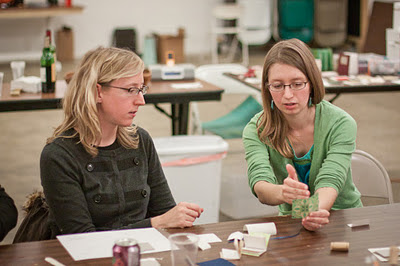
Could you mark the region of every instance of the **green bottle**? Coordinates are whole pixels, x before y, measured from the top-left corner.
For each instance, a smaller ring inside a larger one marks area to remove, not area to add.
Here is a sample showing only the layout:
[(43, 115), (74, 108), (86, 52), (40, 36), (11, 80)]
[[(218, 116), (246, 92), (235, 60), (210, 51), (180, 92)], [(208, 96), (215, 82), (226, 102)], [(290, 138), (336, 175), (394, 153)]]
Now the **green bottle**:
[(55, 91), (56, 72), (55, 65), (54, 55), (51, 51), (50, 46), (50, 40), (49, 36), (45, 36), (45, 42), (40, 61), (41, 64), (40, 73), (42, 89), (42, 93), (54, 93)]

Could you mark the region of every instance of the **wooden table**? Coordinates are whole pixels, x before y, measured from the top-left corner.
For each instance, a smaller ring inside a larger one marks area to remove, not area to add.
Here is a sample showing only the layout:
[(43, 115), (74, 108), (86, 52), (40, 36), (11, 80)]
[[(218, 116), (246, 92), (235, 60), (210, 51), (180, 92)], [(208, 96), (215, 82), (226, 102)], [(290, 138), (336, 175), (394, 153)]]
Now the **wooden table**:
[[(325, 86), (326, 93), (330, 93), (337, 94), (333, 98), (328, 101), (332, 102), (335, 100), (343, 93), (357, 93), (380, 92), (391, 92), (395, 91), (400, 92), (400, 84), (397, 84), (388, 81), (384, 83), (373, 83), (366, 85), (349, 85), (341, 84)], [(242, 78), (238, 75), (229, 73), (224, 73), (224, 75), (229, 77), (250, 87), (258, 91), (261, 91), (261, 84), (254, 84), (247, 82)]]
[[(219, 243), (211, 243), (212, 248), (204, 251), (199, 250), (197, 263), (218, 258), (221, 248), (234, 249), (233, 244), (225, 241), (231, 232), (242, 231), (244, 224), (266, 222), (274, 222), (277, 228), (278, 236), (285, 236), (294, 234), (300, 230), (300, 234), (296, 237), (277, 240), (270, 240), (267, 252), (259, 257), (254, 257), (243, 255), (240, 261), (231, 261), (237, 265), (361, 265), (365, 265), (365, 258), (371, 255), (367, 248), (387, 247), (394, 245), (400, 246), (400, 203), (389, 205), (384, 205), (336, 211), (331, 211), (330, 224), (317, 232), (310, 232), (302, 229), (300, 219), (293, 219), (287, 216), (262, 218), (195, 226), (191, 228), (160, 230), (166, 236), (171, 233), (184, 232), (190, 232), (198, 234), (214, 233), (223, 241)], [(66, 265), (111, 265), (111, 258), (80, 261), (75, 262), (57, 240), (34, 242), (0, 246), (0, 259), (1, 265), (48, 265), (44, 261), (45, 256), (51, 256)], [(350, 243), (350, 252), (330, 252), (330, 242), (345, 241)], [(171, 265), (170, 258), (170, 252), (147, 254), (141, 257), (152, 257), (157, 258), (161, 265)], [(370, 225), (353, 229), (346, 225), (366, 218), (370, 220)], [(388, 263), (381, 263), (381, 265), (388, 265)]]
[[(186, 83), (192, 81), (152, 81), (148, 92), (145, 96), (145, 100), (147, 104), (153, 104), (160, 111), (166, 115), (171, 119), (172, 127), (172, 135), (188, 134), (189, 106), (190, 102), (195, 101), (220, 101), (223, 90), (211, 84), (198, 80), (194, 80), (203, 84), (203, 88), (191, 89), (175, 89), (171, 87), (171, 83)], [(55, 93), (49, 93), (45, 94), (39, 93), (23, 93), (19, 96), (14, 97), (10, 95), (10, 86), (7, 82), (3, 84), (3, 91), (0, 97), (0, 112), (14, 111), (33, 110), (54, 109), (61, 108), (61, 102), (67, 87), (65, 81), (57, 81)], [(160, 107), (159, 103), (171, 103), (171, 108), (170, 113)]]

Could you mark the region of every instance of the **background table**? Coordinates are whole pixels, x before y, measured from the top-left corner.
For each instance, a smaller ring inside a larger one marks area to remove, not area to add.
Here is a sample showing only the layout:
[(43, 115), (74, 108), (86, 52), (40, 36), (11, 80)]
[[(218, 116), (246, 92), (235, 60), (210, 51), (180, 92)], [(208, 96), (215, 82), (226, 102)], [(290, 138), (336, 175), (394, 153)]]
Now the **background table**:
[[(189, 112), (189, 104), (193, 101), (220, 101), (223, 90), (213, 85), (203, 81), (195, 80), (196, 82), (200, 82), (203, 86), (202, 88), (184, 89), (175, 89), (171, 87), (171, 83), (185, 83), (193, 81), (152, 81), (149, 87), (149, 90), (145, 97), (146, 104), (152, 104), (171, 119), (173, 135), (182, 134), (187, 134), (188, 130)], [(56, 89), (55, 93), (49, 93), (45, 94), (41, 93), (23, 93), (19, 96), (10, 96), (10, 85), (6, 83), (3, 84), (3, 91), (0, 97), (0, 112), (15, 111), (53, 109), (61, 108), (61, 102), (64, 96), (67, 87), (65, 81), (59, 80), (56, 84)], [(171, 108), (170, 113), (158, 106), (161, 103), (171, 103)]]
[[(344, 84), (326, 85), (325, 88), (326, 93), (330, 93), (337, 94), (333, 98), (328, 101), (332, 102), (337, 98), (343, 93), (357, 93), (380, 92), (387, 92), (400, 91), (400, 84), (397, 84), (388, 81), (384, 83), (373, 83), (365, 85), (348, 85)], [(238, 75), (230, 73), (224, 73), (224, 75), (229, 77), (250, 87), (258, 91), (261, 91), (261, 84), (254, 84), (247, 82), (242, 78)]]
[[(300, 219), (293, 219), (289, 216), (271, 217), (195, 226), (191, 228), (160, 230), (160, 232), (166, 236), (171, 233), (184, 232), (190, 232), (198, 234), (214, 233), (223, 241), (219, 243), (211, 243), (211, 249), (198, 252), (198, 262), (219, 258), (221, 248), (234, 249), (233, 244), (226, 241), (230, 233), (243, 230), (243, 225), (250, 223), (274, 222), (277, 228), (278, 236), (285, 236), (295, 234), (300, 230), (300, 234), (296, 237), (277, 240), (270, 240), (267, 252), (259, 257), (254, 257), (243, 255), (240, 261), (231, 261), (237, 265), (361, 265), (365, 265), (365, 258), (371, 255), (367, 248), (387, 247), (394, 245), (400, 246), (400, 203), (389, 205), (384, 205), (336, 211), (331, 211), (330, 224), (317, 232), (312, 232), (302, 229)], [(111, 265), (111, 258), (80, 261), (75, 262), (57, 240), (46, 241), (0, 246), (0, 261), (2, 265), (49, 265), (43, 260), (47, 256), (53, 257), (66, 265)], [(349, 252), (330, 252), (330, 242), (345, 241), (350, 243)], [(152, 257), (157, 258), (161, 265), (171, 265), (170, 252), (145, 254), (143, 257)], [(358, 228), (351, 228), (346, 225), (367, 218), (371, 225)], [(387, 262), (380, 265), (388, 265)]]

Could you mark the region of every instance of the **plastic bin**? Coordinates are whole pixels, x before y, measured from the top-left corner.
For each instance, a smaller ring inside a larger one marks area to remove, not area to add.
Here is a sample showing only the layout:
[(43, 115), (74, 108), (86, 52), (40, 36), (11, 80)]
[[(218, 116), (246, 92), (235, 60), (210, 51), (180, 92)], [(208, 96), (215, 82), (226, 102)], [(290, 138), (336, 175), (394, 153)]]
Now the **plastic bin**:
[(228, 148), (228, 143), (218, 136), (173, 136), (169, 137), (154, 138), (154, 142), (167, 180), (175, 200), (177, 203), (182, 201), (195, 203), (205, 209), (200, 218), (196, 220), (195, 224), (215, 223), (219, 221), (220, 194), (221, 180), (221, 172), (222, 160), (226, 155)]
[(221, 213), (230, 217), (234, 219), (243, 219), (256, 217), (275, 216), (279, 214), (278, 206), (270, 206), (260, 203), (258, 199), (253, 195), (250, 188), (249, 188), (247, 175), (239, 175), (233, 176), (223, 176), (221, 183), (221, 202), (220, 207)]

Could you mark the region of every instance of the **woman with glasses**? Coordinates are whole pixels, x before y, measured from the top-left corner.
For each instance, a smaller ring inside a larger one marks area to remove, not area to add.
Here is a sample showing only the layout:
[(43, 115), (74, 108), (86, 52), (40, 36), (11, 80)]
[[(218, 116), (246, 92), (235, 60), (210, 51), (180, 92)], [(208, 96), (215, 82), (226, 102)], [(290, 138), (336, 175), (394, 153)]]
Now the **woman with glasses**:
[(323, 100), (325, 92), (321, 75), (314, 58), (308, 47), (298, 39), (292, 39), (279, 42), (273, 46), (266, 56), (263, 68), (262, 84), (263, 111), (258, 114), (248, 123), (243, 133), (243, 141), (245, 148), (248, 171), (249, 184), (254, 194), (262, 203), (270, 205), (279, 205), (280, 214), (284, 215), (291, 214), (293, 199), (305, 199), (318, 193), (319, 202), (318, 211), (311, 212), (307, 217), (302, 219), (303, 226), (308, 230), (314, 231), (329, 223), (329, 210), (361, 207), (360, 194), (353, 183), (350, 169), (351, 163), (351, 155), (355, 149), (356, 131), (356, 124), (353, 118), (343, 110)]
[(176, 227), (190, 227), (203, 211), (198, 205), (189, 203), (180, 203), (176, 205), (162, 170), (152, 139), (144, 129), (131, 124), (140, 106), (145, 104), (144, 95), (147, 91), (147, 87), (143, 85), (143, 62), (136, 54), (130, 51), (116, 48), (100, 48), (87, 52), (73, 75), (63, 102), (64, 120), (55, 130), (42, 151), (40, 163), (42, 185), (50, 210), (49, 221), (52, 235), (109, 230), (149, 227), (161, 228)]

